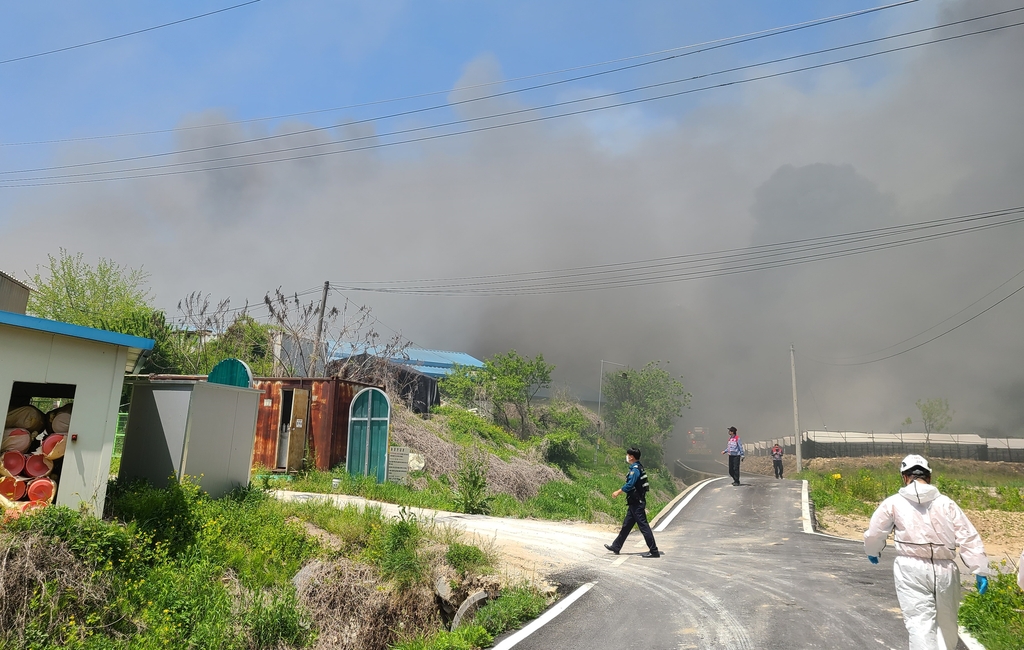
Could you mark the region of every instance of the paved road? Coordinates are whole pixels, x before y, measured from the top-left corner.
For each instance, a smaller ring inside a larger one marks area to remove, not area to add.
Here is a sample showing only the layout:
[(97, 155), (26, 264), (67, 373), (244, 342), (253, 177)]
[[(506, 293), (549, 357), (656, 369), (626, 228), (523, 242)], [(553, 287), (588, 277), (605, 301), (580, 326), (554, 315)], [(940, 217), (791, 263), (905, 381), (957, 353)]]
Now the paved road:
[(643, 559), (637, 555), (645, 550), (638, 532), (634, 532), (618, 559), (610, 554), (563, 576), (566, 583), (596, 581), (596, 585), (549, 623), (515, 646), (516, 650), (619, 650), (632, 647), (659, 650), (691, 648), (761, 650), (906, 648), (908, 642), (893, 587), (891, 553), (876, 567), (867, 562), (860, 543), (803, 532), (800, 482), (745, 475), (737, 488), (726, 479), (717, 479), (703, 487), (661, 533), (656, 533), (658, 544), (665, 554), (661, 559)]

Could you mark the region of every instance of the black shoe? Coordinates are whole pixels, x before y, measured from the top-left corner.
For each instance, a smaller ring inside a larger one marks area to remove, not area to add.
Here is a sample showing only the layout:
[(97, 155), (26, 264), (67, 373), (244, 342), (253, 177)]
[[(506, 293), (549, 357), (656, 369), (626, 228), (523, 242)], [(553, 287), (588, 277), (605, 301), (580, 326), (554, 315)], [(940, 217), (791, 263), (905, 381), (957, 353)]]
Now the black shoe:
[(650, 551), (642, 554), (641, 557), (644, 558), (657, 558), (661, 557), (661, 556), (660, 552), (655, 550), (656, 551)]
[(734, 486), (738, 486), (742, 484), (738, 481), (735, 481), (731, 484)]
[(604, 547), (611, 552), (616, 555), (619, 555), (620, 551), (608, 544), (604, 544)]

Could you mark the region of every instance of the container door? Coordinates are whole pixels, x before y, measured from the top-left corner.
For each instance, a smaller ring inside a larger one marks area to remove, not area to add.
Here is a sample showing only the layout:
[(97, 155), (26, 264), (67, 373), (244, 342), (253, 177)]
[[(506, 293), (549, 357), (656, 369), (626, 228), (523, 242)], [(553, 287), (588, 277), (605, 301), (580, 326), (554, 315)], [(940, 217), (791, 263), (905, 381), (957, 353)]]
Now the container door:
[(384, 482), (386, 478), (388, 443), (388, 434), (390, 410), (386, 395), (380, 390), (371, 390), (370, 401), (371, 408), (370, 423), (369, 460), (367, 470), (367, 475), (376, 477), (378, 483)]
[(347, 470), (352, 476), (364, 476), (367, 459), (367, 447), (369, 428), (369, 415), (370, 395), (369, 391), (364, 390), (355, 397), (350, 408), (348, 445), (347, 452)]
[(289, 426), (287, 471), (297, 471), (301, 469), (305, 453), (308, 424), (309, 396), (309, 390), (303, 389), (294, 389), (291, 410), (291, 416)]

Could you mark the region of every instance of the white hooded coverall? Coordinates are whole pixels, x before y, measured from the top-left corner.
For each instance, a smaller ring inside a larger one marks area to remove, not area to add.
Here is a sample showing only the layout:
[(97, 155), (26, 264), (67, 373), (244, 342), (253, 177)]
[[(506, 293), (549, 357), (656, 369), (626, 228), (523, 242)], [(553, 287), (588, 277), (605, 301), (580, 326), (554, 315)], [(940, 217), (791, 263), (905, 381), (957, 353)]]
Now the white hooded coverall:
[(932, 485), (913, 480), (896, 494), (884, 500), (873, 514), (869, 527), (864, 535), (866, 555), (877, 557), (885, 546), (889, 533), (894, 530), (896, 554), (894, 565), (895, 588), (909, 635), (909, 650), (953, 650), (958, 642), (957, 618), (960, 596), (960, 573), (955, 561), (957, 545), (964, 563), (976, 574), (989, 575), (988, 559), (977, 531), (957, 504)]

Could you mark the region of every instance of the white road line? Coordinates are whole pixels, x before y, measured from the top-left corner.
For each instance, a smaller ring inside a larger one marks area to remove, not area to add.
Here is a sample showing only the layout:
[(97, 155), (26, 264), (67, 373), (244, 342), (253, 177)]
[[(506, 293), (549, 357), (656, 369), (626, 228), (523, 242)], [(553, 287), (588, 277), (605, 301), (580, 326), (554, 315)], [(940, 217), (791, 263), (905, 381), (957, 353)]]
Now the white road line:
[(960, 639), (969, 650), (985, 650), (985, 647), (970, 634), (964, 627), (960, 626), (959, 629), (959, 635)]
[(493, 650), (507, 650), (513, 647), (528, 637), (533, 633), (552, 620), (593, 587), (597, 583), (591, 582), (583, 585), (571, 594), (531, 623), (495, 646)]
[(654, 530), (654, 532), (662, 532), (671, 522), (676, 516), (700, 490), (713, 481), (723, 480), (727, 477), (719, 477), (712, 479), (708, 479), (701, 483), (697, 484), (695, 488), (682, 500), (664, 520), (662, 520)]
[(611, 566), (615, 567), (620, 565), (630, 558), (630, 556), (626, 555), (627, 556), (622, 556), (612, 562)]
[(802, 489), (801, 502), (802, 512), (803, 532), (808, 533), (812, 533), (814, 532), (810, 517), (809, 492), (809, 485), (807, 480), (802, 480)]

